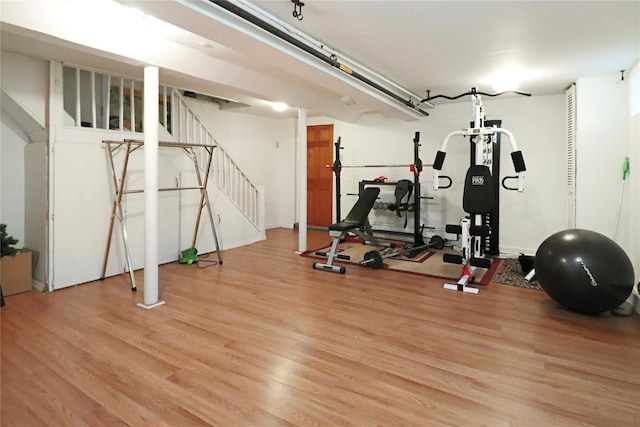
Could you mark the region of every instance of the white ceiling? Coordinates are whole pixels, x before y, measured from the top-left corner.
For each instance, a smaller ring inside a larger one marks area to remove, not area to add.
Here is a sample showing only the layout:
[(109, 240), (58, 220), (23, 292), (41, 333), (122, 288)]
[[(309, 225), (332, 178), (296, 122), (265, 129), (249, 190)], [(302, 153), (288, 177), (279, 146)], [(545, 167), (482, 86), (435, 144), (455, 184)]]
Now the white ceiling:
[[(518, 68), (528, 73), (519, 89), (536, 95), (559, 94), (577, 78), (615, 73), (628, 69), (640, 59), (640, 1), (334, 1), (306, 0), (302, 9), (303, 21), (292, 17), (294, 5), (290, 0), (248, 1), (291, 26), (323, 43), (326, 49), (335, 49), (340, 61), (347, 56), (384, 76), (422, 98), (426, 93), (456, 95), (475, 87), (491, 93), (490, 76), (506, 68)], [(156, 31), (137, 32), (122, 19), (110, 20), (97, 6), (112, 6), (112, 0), (63, 0), (3, 1), (0, 13), (3, 50), (60, 60), (130, 75), (141, 75), (141, 66), (152, 63), (162, 68), (161, 77), (168, 84), (253, 105), (248, 111), (267, 115), (264, 101), (283, 101), (292, 106), (308, 108), (310, 115), (326, 115), (353, 122), (366, 114), (379, 114), (406, 120), (417, 116), (394, 101), (385, 100), (337, 69), (299, 52), (292, 56), (284, 52), (288, 44), (260, 31), (249, 34), (248, 25), (233, 17), (221, 18), (220, 9), (207, 0), (117, 0), (173, 25)]]
[(521, 89), (537, 95), (560, 93), (579, 77), (603, 75), (630, 68), (640, 57), (640, 1), (322, 1), (306, 0), (303, 9), (303, 20), (299, 21), (292, 17), (293, 5), (290, 1), (254, 1), (254, 4), (305, 32), (369, 66), (414, 92), (424, 94), (430, 89), (433, 93), (458, 94), (475, 85), (486, 91), (492, 91), (489, 83), (491, 74), (510, 67), (523, 68), (531, 73), (530, 79), (522, 83)]

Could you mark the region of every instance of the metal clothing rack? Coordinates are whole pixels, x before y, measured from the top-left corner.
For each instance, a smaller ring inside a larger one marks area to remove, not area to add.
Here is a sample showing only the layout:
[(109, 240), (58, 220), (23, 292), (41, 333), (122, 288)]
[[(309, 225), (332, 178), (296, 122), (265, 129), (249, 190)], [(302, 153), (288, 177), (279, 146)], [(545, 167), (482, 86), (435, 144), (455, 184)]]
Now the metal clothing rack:
[[(100, 280), (104, 280), (106, 271), (114, 227), (115, 219), (119, 220), (128, 271), (130, 276), (133, 291), (137, 291), (127, 240), (127, 233), (121, 201), (124, 194), (144, 193), (143, 189), (126, 190), (125, 186), (127, 170), (130, 157), (133, 152), (144, 146), (144, 141), (140, 140), (125, 139), (121, 141), (102, 140), (107, 146), (110, 170), (112, 175), (115, 192), (102, 271)], [(207, 184), (212, 162), (214, 145), (181, 143), (175, 142), (164, 142), (160, 141), (157, 147), (177, 148), (182, 149), (193, 162), (197, 179), (198, 186), (166, 188), (159, 188), (158, 191), (200, 190), (201, 196), (192, 243), (192, 247), (195, 247), (203, 208), (206, 207), (209, 218), (215, 244), (219, 264), (223, 263), (207, 190)], [(119, 184), (114, 161), (114, 153), (122, 148), (126, 149)], [(201, 170), (196, 150), (205, 150), (207, 154), (206, 167)]]

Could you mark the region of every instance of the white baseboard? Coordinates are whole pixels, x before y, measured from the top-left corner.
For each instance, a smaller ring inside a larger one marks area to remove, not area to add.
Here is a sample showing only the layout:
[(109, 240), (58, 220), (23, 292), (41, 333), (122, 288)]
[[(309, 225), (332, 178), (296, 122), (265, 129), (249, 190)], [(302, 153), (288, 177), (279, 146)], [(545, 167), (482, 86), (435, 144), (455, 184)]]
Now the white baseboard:
[(531, 256), (535, 256), (537, 249), (525, 248), (518, 247), (500, 246), (500, 252), (501, 254), (518, 256), (521, 254), (523, 254)]
[(265, 230), (270, 229), (279, 228), (294, 229), (294, 225), (289, 223), (290, 224), (275, 224), (265, 225)]
[(34, 279), (32, 279), (32, 288), (33, 288), (41, 292), (45, 292), (45, 288), (44, 284)]
[(241, 241), (233, 243), (229, 245), (224, 247), (223, 249), (221, 248), (222, 253), (226, 250), (232, 249), (249, 245), (253, 244), (266, 239), (266, 236), (260, 236), (260, 237), (254, 240)]

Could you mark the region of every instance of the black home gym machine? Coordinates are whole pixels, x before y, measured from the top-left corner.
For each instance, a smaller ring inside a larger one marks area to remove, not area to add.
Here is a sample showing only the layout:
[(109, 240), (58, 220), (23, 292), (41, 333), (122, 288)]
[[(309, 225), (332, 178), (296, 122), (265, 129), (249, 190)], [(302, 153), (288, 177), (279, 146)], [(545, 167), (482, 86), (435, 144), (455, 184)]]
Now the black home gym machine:
[[(441, 95), (425, 98), (425, 102), (436, 98), (457, 99), (463, 96), (470, 95), (473, 108), (473, 121), (470, 128), (449, 132), (436, 155), (433, 166), (434, 175), (433, 180), (434, 190), (451, 187), (451, 177), (440, 175), (446, 155), (447, 144), (451, 138), (458, 135), (470, 137), (470, 165), (466, 174), (463, 195), (463, 209), (468, 215), (455, 225), (450, 224), (446, 225), (446, 232), (458, 235), (460, 239), (461, 255), (443, 254), (443, 262), (462, 265), (462, 273), (457, 283), (443, 285), (448, 289), (478, 294), (478, 289), (466, 286), (475, 280), (474, 272), (476, 267), (488, 269), (491, 265), (492, 260), (486, 256), (499, 256), (499, 215), (500, 135), (506, 135), (511, 143), (511, 158), (517, 175), (504, 177), (501, 182), (503, 189), (522, 192), (524, 189), (524, 172), (526, 168), (522, 153), (517, 147), (515, 138), (511, 132), (500, 127), (501, 120), (486, 121), (481, 95), (497, 96), (503, 93), (491, 94), (479, 92), (474, 87), (469, 92), (453, 97)], [(517, 187), (508, 187), (506, 181), (517, 178)], [(448, 179), (447, 186), (440, 186), (440, 178)], [(522, 95), (531, 96), (525, 93), (515, 92)]]
[[(400, 216), (401, 211), (412, 211), (414, 216), (413, 233), (393, 232), (386, 230), (374, 230), (368, 220), (368, 216), (379, 195), (381, 186), (394, 185), (397, 190), (399, 182), (393, 182), (370, 180), (360, 181), (359, 186), (358, 200), (344, 220), (329, 226), (329, 234), (334, 238), (329, 252), (316, 252), (316, 255), (328, 257), (327, 263), (313, 263), (313, 268), (345, 274), (345, 267), (332, 265), (335, 259), (350, 260), (348, 256), (337, 253), (338, 246), (346, 237), (350, 233), (354, 234), (365, 244), (388, 248), (384, 253), (376, 250), (367, 252), (360, 264), (376, 269), (383, 268), (383, 259), (405, 254), (412, 258), (426, 249), (443, 249), (445, 240), (438, 236), (432, 236), (428, 243), (425, 243), (422, 233), (426, 226), (420, 224), (420, 203), (422, 199), (432, 199), (432, 197), (421, 196), (420, 183), (420, 174), (423, 168), (423, 163), (419, 157), (420, 133), (416, 132), (413, 140), (414, 148), (414, 163), (406, 165), (368, 165), (360, 166), (342, 165), (340, 160), (341, 136), (335, 144), (335, 162), (331, 165), (327, 165), (335, 175), (336, 203), (336, 218), (341, 219), (341, 172), (343, 168), (378, 168), (407, 167), (413, 174), (413, 182), (409, 181), (412, 190), (410, 195), (406, 193), (407, 203), (402, 204), (398, 201), (395, 208)], [(375, 236), (374, 232), (403, 235), (412, 239), (399, 247), (395, 243), (382, 242)], [(396, 193), (397, 200), (404, 199)]]

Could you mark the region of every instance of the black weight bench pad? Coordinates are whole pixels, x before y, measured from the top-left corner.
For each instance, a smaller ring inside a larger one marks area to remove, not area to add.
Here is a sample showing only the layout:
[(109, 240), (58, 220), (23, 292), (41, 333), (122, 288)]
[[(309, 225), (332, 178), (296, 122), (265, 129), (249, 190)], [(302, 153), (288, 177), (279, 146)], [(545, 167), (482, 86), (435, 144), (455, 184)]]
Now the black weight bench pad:
[(335, 258), (341, 259), (337, 252), (338, 247), (344, 235), (351, 232), (362, 238), (364, 243), (380, 244), (371, 233), (371, 228), (368, 219), (368, 215), (372, 208), (380, 192), (380, 188), (376, 187), (370, 187), (363, 190), (360, 194), (358, 199), (344, 220), (329, 226), (329, 232), (333, 239), (330, 250), (326, 255), (328, 259), (326, 263), (313, 263), (313, 268), (328, 271), (344, 273), (346, 268), (332, 265)]
[(465, 212), (472, 214), (485, 214), (493, 211), (495, 203), (495, 199), (492, 175), (490, 170), (487, 166), (481, 165), (472, 165), (468, 170), (466, 176), (463, 197), (463, 208)]
[(344, 232), (353, 230), (362, 227), (367, 222), (367, 218), (380, 192), (380, 188), (376, 187), (368, 187), (362, 191), (357, 202), (354, 205), (344, 220), (329, 226), (329, 230)]

